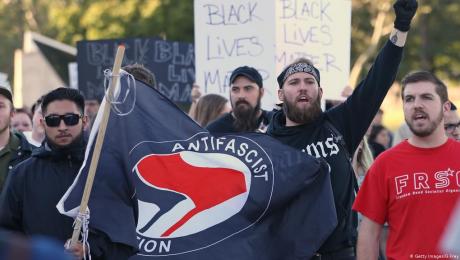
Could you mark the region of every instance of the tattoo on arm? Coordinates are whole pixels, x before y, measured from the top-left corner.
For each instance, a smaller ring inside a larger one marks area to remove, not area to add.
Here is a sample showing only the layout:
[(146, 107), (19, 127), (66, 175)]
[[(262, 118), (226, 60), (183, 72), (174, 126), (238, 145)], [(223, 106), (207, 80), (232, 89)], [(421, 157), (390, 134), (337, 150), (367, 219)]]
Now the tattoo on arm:
[(394, 44), (396, 44), (398, 40), (398, 36), (396, 31), (395, 33), (390, 39), (390, 41)]

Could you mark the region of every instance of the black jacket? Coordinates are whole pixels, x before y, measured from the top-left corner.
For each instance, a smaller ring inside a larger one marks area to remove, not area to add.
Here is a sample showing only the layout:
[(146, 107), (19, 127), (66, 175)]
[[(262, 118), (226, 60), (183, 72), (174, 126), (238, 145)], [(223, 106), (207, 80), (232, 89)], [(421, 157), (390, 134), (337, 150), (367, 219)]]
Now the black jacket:
[(81, 143), (72, 145), (69, 149), (56, 151), (51, 150), (46, 144), (41, 147), (34, 150), (31, 157), (14, 167), (10, 173), (0, 199), (0, 227), (11, 230), (18, 231), (27, 235), (42, 235), (49, 236), (64, 242), (71, 237), (73, 220), (72, 218), (60, 214), (56, 209), (56, 205), (72, 183), (78, 172), (83, 160), (85, 147), (82, 139)]
[[(12, 169), (0, 199), (0, 228), (16, 231), (29, 235), (44, 235), (59, 240), (63, 243), (72, 236), (73, 228), (73, 219), (59, 213), (56, 206), (59, 201), (71, 185), (76, 177), (83, 162), (86, 144), (83, 137), (66, 149), (52, 150), (46, 143), (32, 152), (32, 157)], [(118, 243), (114, 243), (103, 233), (96, 230), (90, 230), (88, 241), (90, 245), (92, 259), (127, 259), (134, 253), (131, 247)]]
[[(350, 157), (358, 146), (394, 80), (402, 57), (402, 48), (396, 46), (388, 41), (376, 59), (375, 63), (364, 80), (357, 87), (351, 96), (343, 103), (321, 114), (319, 118), (310, 124), (291, 127), (285, 127), (285, 114), (281, 111), (276, 112), (267, 133), (282, 142), (318, 158), (323, 157), (331, 167), (331, 184), (333, 190), (338, 221), (338, 226), (319, 250), (322, 253), (329, 252), (355, 245), (357, 234), (357, 214), (351, 210), (354, 199), (354, 174), (350, 162)], [(339, 136), (330, 128), (335, 128), (342, 136), (344, 143), (339, 141)]]
[[(217, 134), (217, 135), (229, 133), (235, 133), (237, 132), (234, 127), (233, 125), (234, 121), (234, 118), (231, 113), (227, 113), (217, 119), (209, 124), (206, 128), (211, 134)], [(259, 128), (263, 128), (261, 130), (270, 123), (271, 117), (273, 116), (273, 112), (262, 110), (262, 113), (258, 120)]]

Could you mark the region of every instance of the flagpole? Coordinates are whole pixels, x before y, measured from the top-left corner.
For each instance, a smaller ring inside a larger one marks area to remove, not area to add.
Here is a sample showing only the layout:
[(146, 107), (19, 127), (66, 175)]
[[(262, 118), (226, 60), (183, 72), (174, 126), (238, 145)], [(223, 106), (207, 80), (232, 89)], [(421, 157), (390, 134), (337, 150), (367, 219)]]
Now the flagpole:
[[(99, 128), (94, 150), (92, 156), (91, 162), (81, 202), (79, 209), (79, 215), (81, 216), (85, 214), (93, 184), (94, 178), (96, 171), (105, 134), (110, 113), (111, 104), (109, 102), (110, 99), (108, 97), (112, 97), (116, 86), (119, 82), (119, 74), (124, 54), (125, 48), (123, 45), (119, 45), (117, 51), (112, 72), (112, 80), (111, 80), (107, 95), (105, 99), (105, 104), (100, 125)], [(70, 244), (70, 247), (73, 247), (78, 241), (80, 233), (82, 226), (82, 219), (77, 216)]]

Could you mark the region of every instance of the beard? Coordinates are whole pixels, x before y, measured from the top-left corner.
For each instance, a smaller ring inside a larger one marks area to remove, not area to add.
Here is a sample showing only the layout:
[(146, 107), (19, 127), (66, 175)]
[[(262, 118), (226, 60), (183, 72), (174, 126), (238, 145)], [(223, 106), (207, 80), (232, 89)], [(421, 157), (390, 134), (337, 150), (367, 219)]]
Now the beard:
[(426, 137), (430, 135), (434, 132), (441, 122), (443, 118), (443, 114), (442, 109), (441, 111), (435, 119), (436, 120), (430, 120), (428, 126), (424, 128), (421, 129), (416, 127), (414, 122), (406, 118), (405, 120), (409, 128), (414, 135), (420, 137)]
[(82, 130), (77, 136), (75, 136), (69, 144), (63, 145), (58, 144), (51, 139), (46, 133), (46, 130), (45, 132), (45, 136), (46, 142), (48, 145), (52, 150), (61, 151), (65, 151), (71, 149), (73, 149), (81, 144), (84, 140), (84, 136), (83, 127)]
[(285, 102), (283, 102), (283, 110), (288, 119), (289, 119), (294, 122), (300, 124), (307, 124), (312, 122), (317, 119), (320, 115), (322, 111), (321, 109), (320, 100), (321, 97), (318, 95), (316, 99), (311, 105), (310, 107), (306, 108), (300, 108), (296, 106), (296, 101), (292, 102), (285, 100)]
[(245, 100), (238, 100), (233, 108), (234, 121), (233, 124), (234, 129), (238, 132), (250, 132), (255, 131), (258, 127), (258, 123), (259, 119), (258, 115), (260, 110), (261, 104), (261, 96), (259, 96), (256, 106), (254, 107), (251, 106), (250, 103)]
[(6, 120), (2, 122), (0, 122), (0, 134), (2, 134), (7, 131), (11, 131), (9, 130), (13, 128), (10, 128), (11, 121), (11, 117), (8, 117), (4, 119)]
[(0, 134), (4, 134), (3, 133), (10, 130), (9, 123), (6, 124), (2, 126), (1, 124), (0, 127)]

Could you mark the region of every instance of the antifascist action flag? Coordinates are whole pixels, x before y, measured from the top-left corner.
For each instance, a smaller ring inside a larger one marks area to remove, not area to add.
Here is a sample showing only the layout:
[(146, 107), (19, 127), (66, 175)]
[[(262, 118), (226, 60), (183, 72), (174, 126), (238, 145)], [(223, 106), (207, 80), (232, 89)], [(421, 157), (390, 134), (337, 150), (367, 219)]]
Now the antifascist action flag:
[[(144, 259), (161, 256), (171, 259), (307, 259), (314, 254), (335, 227), (337, 222), (330, 182), (329, 169), (326, 163), (282, 144), (266, 135), (254, 133), (216, 137), (204, 130), (158, 91), (139, 81), (129, 83), (127, 76), (123, 76), (115, 96), (111, 102), (104, 100), (102, 106), (111, 104), (111, 112), (89, 203), (90, 217), (90, 228), (103, 232), (114, 242), (126, 244), (139, 249), (136, 259)], [(94, 147), (96, 132), (101, 117), (99, 113), (89, 140), (85, 161), (76, 179), (58, 205), (58, 209), (64, 214), (75, 216), (81, 199)]]

